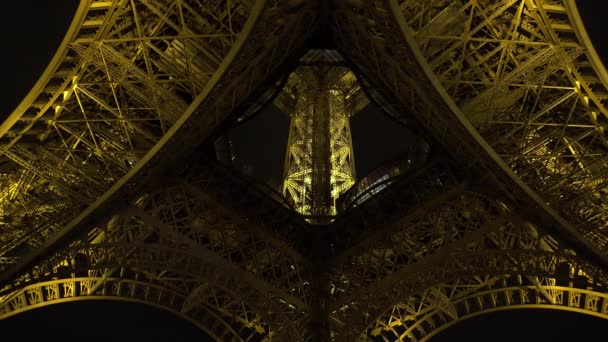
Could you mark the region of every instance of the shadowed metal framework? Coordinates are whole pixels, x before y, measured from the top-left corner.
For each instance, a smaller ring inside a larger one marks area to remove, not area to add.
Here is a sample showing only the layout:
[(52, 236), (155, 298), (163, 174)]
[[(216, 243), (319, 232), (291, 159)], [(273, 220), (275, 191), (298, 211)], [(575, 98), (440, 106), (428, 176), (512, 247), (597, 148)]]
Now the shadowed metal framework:
[[(140, 302), (169, 310), (194, 323), (217, 341), (423, 341), (464, 319), (492, 311), (522, 308), (553, 308), (608, 318), (608, 233), (607, 174), (608, 76), (585, 31), (573, 0), (337, 0), (331, 1), (221, 0), (83, 0), (60, 48), (34, 88), (0, 126), (0, 318), (43, 306), (76, 300), (109, 299)], [(271, 101), (293, 117), (286, 169), (285, 197), (216, 160), (213, 142), (236, 123), (247, 118)], [(416, 134), (418, 143), (402, 158), (355, 182), (347, 118), (370, 101)], [(339, 189), (332, 199), (332, 221), (314, 225), (307, 221), (308, 209), (297, 198), (308, 185), (304, 174), (318, 149), (324, 145), (330, 179), (322, 187)], [(339, 108), (332, 122), (326, 114), (327, 142), (308, 146), (306, 108), (332, 103)], [(300, 155), (294, 146), (307, 146)]]

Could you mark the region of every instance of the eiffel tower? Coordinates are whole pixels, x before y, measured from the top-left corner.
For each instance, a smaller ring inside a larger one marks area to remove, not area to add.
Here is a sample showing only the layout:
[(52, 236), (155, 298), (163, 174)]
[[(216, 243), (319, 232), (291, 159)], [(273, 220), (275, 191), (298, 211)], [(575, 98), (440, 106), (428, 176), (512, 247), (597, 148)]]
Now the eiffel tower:
[[(605, 131), (608, 126), (608, 75), (590, 41), (573, 0), (207, 0), (82, 0), (59, 50), (26, 98), (0, 125), (0, 319), (52, 304), (91, 299), (126, 300), (164, 308), (193, 323), (217, 341), (425, 341), (458, 322), (480, 314), (511, 309), (557, 309), (608, 318), (608, 139)], [(279, 189), (251, 178), (234, 166), (227, 132), (272, 104), (291, 117), (284, 177)], [(358, 178), (356, 174), (348, 119), (370, 103), (415, 134), (417, 143), (402, 157)]]

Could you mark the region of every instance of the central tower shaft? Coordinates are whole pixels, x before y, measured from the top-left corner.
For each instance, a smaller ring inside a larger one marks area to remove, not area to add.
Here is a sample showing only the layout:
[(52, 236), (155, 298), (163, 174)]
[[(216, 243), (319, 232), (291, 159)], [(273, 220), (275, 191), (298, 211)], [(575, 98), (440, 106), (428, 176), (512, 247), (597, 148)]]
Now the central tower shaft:
[(312, 92), (306, 92), (310, 97), (310, 101), (312, 120), (312, 164), (311, 187), (311, 213), (313, 217), (317, 216), (321, 217), (331, 215), (332, 202), (330, 194), (331, 190), (330, 178), (332, 173), (330, 161), (330, 125), (331, 115), (328, 94), (329, 89), (326, 83), (326, 76), (318, 69), (313, 69), (316, 79), (310, 80), (318, 82)]
[(298, 212), (308, 217), (311, 223), (327, 223), (329, 218), (336, 214), (335, 200), (355, 183), (354, 164), (349, 120), (351, 114), (346, 105), (348, 98), (357, 87), (355, 75), (344, 67), (314, 65), (298, 67), (290, 76), (284, 91), (294, 104), (290, 111), (291, 124), (286, 156), (283, 186), (283, 193)]

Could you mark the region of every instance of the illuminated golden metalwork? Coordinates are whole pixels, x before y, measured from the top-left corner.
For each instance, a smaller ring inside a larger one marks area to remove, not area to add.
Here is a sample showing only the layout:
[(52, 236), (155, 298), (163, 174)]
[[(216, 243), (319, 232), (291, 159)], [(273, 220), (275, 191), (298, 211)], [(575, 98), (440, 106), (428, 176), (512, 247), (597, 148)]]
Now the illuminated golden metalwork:
[[(94, 298), (118, 298), (160, 306), (200, 325), (214, 340), (349, 341), (375, 339), (421, 341), (462, 320), (486, 312), (514, 308), (556, 308), (608, 318), (608, 162), (607, 123), (608, 75), (586, 34), (573, 0), (346, 0), (324, 1), (236, 0), (110, 0), (83, 0), (60, 50), (29, 95), (0, 125), (0, 319), (49, 304)], [(271, 100), (292, 118), (284, 185), (285, 199), (210, 159), (209, 137)], [(407, 124), (422, 142), (403, 159), (383, 166), (374, 177), (360, 182), (350, 195), (340, 197), (355, 180), (348, 118), (368, 102), (366, 95), (399, 123)], [(308, 43), (321, 36), (323, 49)], [(307, 216), (335, 215), (322, 222)]]
[(301, 66), (291, 74), (284, 91), (294, 100), (295, 106), (290, 116), (291, 120), (289, 138), (286, 155), (283, 191), (298, 212), (307, 216), (336, 216), (336, 199), (353, 185), (355, 181), (354, 163), (350, 130), (350, 114), (347, 110), (346, 103), (350, 95), (356, 92), (358, 88), (354, 74), (344, 67)]

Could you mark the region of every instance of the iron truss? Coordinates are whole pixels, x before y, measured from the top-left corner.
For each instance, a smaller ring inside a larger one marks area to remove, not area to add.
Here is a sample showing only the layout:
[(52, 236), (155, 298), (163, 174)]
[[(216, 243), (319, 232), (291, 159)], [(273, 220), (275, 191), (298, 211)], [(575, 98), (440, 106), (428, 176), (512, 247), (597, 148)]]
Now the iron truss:
[[(353, 113), (349, 111), (350, 98), (360, 89), (353, 73), (345, 67), (326, 66), (317, 62), (316, 65), (300, 66), (290, 76), (284, 88), (283, 96), (296, 103), (293, 110), (288, 109), (291, 119), (283, 188), (284, 195), (292, 202), (295, 209), (303, 215), (336, 215), (336, 199), (355, 183), (355, 173), (350, 130), (350, 117)], [(330, 198), (316, 198), (316, 193), (325, 193)], [(318, 134), (324, 127), (327, 134)], [(312, 59), (305, 56), (301, 59), (305, 61)], [(281, 105), (283, 101), (282, 97), (277, 102)], [(322, 120), (326, 115), (329, 120)], [(327, 142), (323, 141), (327, 135)]]
[[(92, 298), (128, 300), (165, 308), (193, 322), (218, 341), (282, 341), (427, 340), (445, 328), (475, 315), (510, 308), (556, 308), (608, 318), (606, 175), (607, 74), (586, 35), (573, 0), (408, 0), (315, 2), (311, 1), (84, 0), (55, 58), (22, 104), (1, 123), (0, 318), (43, 306)], [(386, 168), (390, 177), (355, 189), (331, 224), (311, 226), (282, 196), (210, 158), (210, 142), (232, 122), (255, 110), (280, 90), (281, 81), (307, 51), (316, 26), (328, 31), (345, 63), (355, 74), (368, 98), (390, 115), (414, 129), (425, 144), (408, 163)]]

